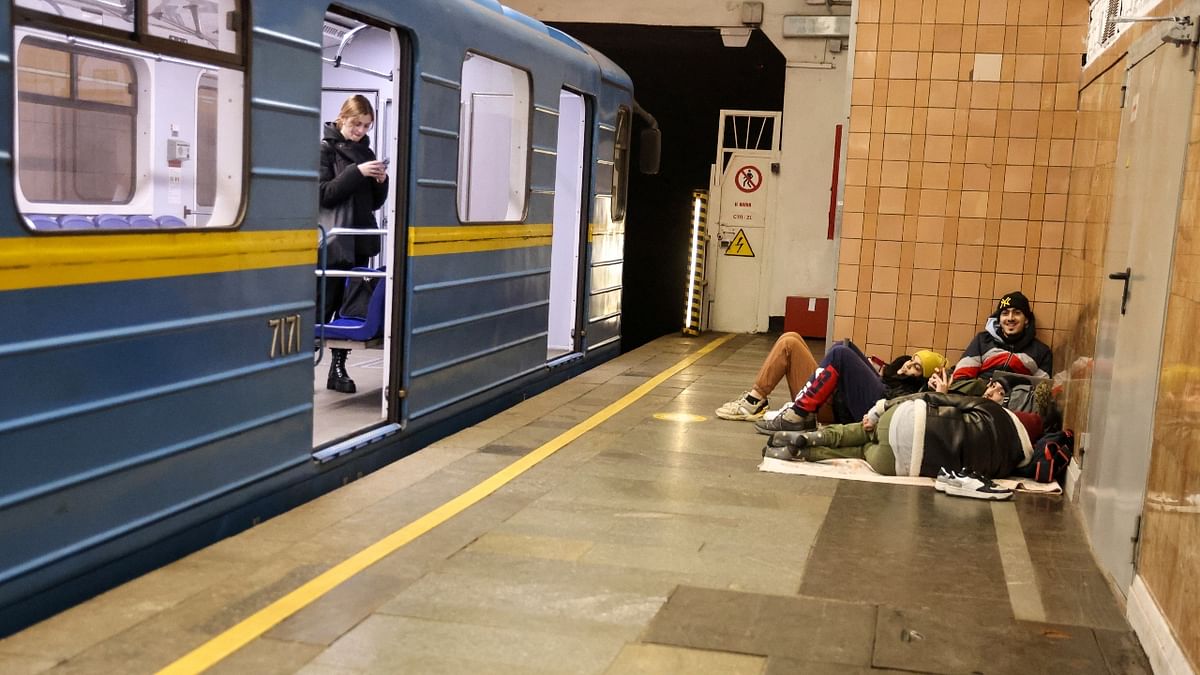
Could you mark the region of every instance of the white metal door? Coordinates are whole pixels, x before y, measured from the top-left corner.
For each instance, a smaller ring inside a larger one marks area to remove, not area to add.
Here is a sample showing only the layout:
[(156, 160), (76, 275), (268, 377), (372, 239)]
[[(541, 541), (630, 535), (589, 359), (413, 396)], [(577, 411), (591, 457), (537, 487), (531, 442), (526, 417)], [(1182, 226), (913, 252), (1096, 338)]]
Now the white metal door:
[(1171, 26), (1163, 26), (1134, 45), (1130, 52), (1117, 159), (1113, 171), (1113, 202), (1103, 271), (1117, 277), (1104, 280), (1102, 286), (1089, 428), (1092, 436), (1082, 460), (1081, 503), (1096, 556), (1123, 593), (1130, 587), (1135, 569), (1135, 542), (1146, 486), (1172, 260), (1196, 75), (1191, 70), (1193, 49), (1175, 47), (1161, 40)]
[(561, 90), (560, 95), (556, 152), (556, 172), (549, 300), (547, 342), (547, 360), (553, 360), (578, 351), (579, 341), (576, 334), (579, 313), (577, 304), (581, 273), (580, 255), (583, 224), (582, 213), (586, 146), (587, 106), (583, 96), (567, 90)]
[(732, 332), (756, 332), (768, 328), (767, 299), (762, 297), (767, 270), (767, 249), (774, 196), (773, 166), (779, 159), (780, 112), (722, 111), (718, 139), (718, 155), (710, 187), (709, 260), (713, 261), (713, 271), (709, 278), (712, 302), (708, 325), (711, 329)]

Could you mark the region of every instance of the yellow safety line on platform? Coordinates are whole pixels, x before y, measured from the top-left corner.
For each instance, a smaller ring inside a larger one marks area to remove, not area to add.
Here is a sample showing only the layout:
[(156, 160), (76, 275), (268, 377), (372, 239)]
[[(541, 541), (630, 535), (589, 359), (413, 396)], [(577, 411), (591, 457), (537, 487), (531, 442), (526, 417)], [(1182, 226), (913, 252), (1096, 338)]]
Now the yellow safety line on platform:
[(203, 672), (336, 587), (403, 546), (477, 503), (570, 443), (643, 397), (656, 387), (734, 337), (730, 334), (716, 339), (639, 386), (624, 396), (460, 495), (338, 564), (222, 633), (159, 671), (159, 675), (193, 674)]

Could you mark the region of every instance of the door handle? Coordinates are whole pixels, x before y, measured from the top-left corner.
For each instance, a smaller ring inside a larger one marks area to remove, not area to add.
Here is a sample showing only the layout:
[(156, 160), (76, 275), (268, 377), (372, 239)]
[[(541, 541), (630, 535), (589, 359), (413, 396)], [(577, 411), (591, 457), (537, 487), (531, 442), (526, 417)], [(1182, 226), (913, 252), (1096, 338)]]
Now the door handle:
[(1128, 266), (1124, 272), (1111, 273), (1107, 276), (1111, 280), (1123, 280), (1123, 289), (1121, 307), (1121, 314), (1125, 315), (1127, 303), (1129, 296), (1129, 289), (1131, 277), (1131, 268)]

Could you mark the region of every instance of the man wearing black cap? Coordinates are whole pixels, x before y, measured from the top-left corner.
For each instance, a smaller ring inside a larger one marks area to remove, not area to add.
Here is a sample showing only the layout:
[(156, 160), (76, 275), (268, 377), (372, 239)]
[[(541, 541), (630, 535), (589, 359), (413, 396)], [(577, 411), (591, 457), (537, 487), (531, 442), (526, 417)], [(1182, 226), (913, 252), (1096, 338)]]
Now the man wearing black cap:
[(1028, 300), (1019, 290), (1002, 296), (995, 311), (987, 320), (983, 330), (974, 337), (953, 371), (951, 390), (980, 396), (992, 373), (998, 371), (1011, 372), (1041, 378), (1050, 377), (1052, 372), (1052, 354), (1049, 347), (1036, 338), (1036, 322)]

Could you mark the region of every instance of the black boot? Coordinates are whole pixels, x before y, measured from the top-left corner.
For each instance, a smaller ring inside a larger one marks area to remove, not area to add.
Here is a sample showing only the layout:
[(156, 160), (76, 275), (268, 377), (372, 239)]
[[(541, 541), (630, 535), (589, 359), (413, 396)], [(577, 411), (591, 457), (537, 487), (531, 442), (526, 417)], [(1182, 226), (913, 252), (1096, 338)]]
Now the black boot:
[(327, 389), (333, 390), (343, 393), (356, 393), (356, 385), (347, 373), (345, 365), (350, 350), (341, 348), (331, 348), (331, 362), (327, 382)]

